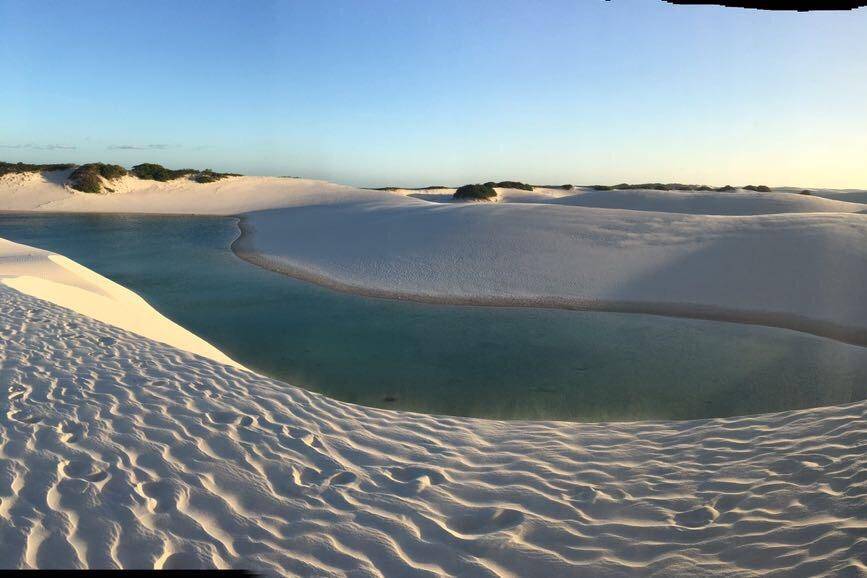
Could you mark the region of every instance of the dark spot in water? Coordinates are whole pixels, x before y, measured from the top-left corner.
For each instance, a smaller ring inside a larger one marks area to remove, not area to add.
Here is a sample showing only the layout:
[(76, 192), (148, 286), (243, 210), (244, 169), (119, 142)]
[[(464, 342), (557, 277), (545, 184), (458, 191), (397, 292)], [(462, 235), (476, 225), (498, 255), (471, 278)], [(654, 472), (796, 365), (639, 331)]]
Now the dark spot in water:
[(397, 398), (393, 396), (386, 396), (383, 398), (383, 402), (389, 403), (393, 403), (397, 401)]

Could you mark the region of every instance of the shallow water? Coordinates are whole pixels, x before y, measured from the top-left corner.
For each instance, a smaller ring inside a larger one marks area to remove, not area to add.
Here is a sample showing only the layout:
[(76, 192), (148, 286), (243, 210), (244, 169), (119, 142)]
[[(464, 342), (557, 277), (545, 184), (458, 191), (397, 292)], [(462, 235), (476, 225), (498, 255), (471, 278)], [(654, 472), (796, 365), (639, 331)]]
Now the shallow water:
[(238, 231), (233, 218), (84, 215), (4, 215), (0, 216), (0, 237), (61, 253), (134, 290), (160, 311), (253, 370), (343, 400), (373, 406), (436, 413), (496, 418), (581, 420), (678, 419), (738, 415), (850, 402), (867, 397), (867, 349), (788, 330), (715, 322), (630, 314), (534, 309), (434, 305), (361, 297), (333, 291), (255, 267), (237, 258), (228, 248)]

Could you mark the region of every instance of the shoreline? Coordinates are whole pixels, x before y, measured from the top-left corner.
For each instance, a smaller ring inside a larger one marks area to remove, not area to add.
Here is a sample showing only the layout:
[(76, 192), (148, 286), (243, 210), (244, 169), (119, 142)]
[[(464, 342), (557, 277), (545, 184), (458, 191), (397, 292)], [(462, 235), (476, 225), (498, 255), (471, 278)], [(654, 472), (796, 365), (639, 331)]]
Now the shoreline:
[(586, 300), (564, 297), (467, 296), (413, 293), (380, 289), (344, 282), (303, 268), (277, 262), (253, 250), (251, 238), (254, 232), (244, 215), (234, 215), (239, 234), (229, 245), (230, 250), (240, 259), (264, 269), (340, 292), (371, 298), (379, 298), (438, 305), (516, 308), (529, 308), (620, 313), (629, 313), (753, 325), (796, 331), (860, 347), (867, 347), (867, 328), (860, 328), (784, 313), (743, 311), (699, 304), (625, 301)]

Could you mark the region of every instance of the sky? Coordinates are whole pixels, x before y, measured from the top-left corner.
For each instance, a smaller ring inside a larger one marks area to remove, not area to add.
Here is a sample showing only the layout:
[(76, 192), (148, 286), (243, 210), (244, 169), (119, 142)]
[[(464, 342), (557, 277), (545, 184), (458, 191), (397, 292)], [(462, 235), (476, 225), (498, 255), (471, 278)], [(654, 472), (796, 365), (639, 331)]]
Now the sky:
[(539, 184), (601, 184), (648, 181), (867, 189), (867, 11), (808, 13), (772, 12), (704, 6), (676, 6), (656, 0), (357, 0), (113, 1), (0, 0), (0, 160), (32, 162), (110, 162), (130, 166), (142, 162), (254, 174), (303, 176), (362, 186), (420, 186), (510, 179)]

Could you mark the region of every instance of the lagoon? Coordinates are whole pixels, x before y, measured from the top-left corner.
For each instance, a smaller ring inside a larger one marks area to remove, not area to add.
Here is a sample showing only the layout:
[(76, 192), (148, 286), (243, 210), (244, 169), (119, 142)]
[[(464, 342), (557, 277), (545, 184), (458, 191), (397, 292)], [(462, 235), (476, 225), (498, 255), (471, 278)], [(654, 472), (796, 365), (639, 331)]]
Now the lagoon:
[(440, 305), (364, 297), (338, 292), (256, 267), (236, 257), (228, 247), (239, 232), (234, 218), (79, 214), (1, 214), (0, 237), (61, 253), (138, 293), (163, 314), (192, 331), (249, 368), (284, 381), (349, 402), (428, 413), (509, 419), (552, 419), (584, 421), (699, 418), (741, 415), (851, 402), (867, 398), (867, 349), (785, 329), (647, 315), (543, 309)]

